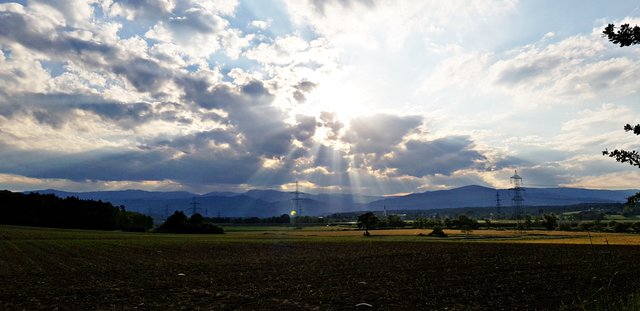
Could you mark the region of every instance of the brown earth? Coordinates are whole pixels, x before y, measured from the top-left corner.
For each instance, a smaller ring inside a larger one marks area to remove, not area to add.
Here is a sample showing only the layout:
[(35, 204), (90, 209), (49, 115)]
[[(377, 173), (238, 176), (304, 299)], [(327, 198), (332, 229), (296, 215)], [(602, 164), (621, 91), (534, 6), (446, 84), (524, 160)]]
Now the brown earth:
[(112, 239), (100, 237), (83, 239), (14, 238), (0, 233), (0, 309), (13, 310), (80, 310), (120, 310), (124, 309), (207, 310), (332, 310), (355, 309), (388, 310), (529, 310), (581, 309), (617, 300), (637, 291), (640, 279), (640, 246), (601, 246), (577, 245), (441, 242), (388, 242), (365, 239), (342, 242), (286, 240), (266, 242), (223, 242), (215, 240), (163, 237)]

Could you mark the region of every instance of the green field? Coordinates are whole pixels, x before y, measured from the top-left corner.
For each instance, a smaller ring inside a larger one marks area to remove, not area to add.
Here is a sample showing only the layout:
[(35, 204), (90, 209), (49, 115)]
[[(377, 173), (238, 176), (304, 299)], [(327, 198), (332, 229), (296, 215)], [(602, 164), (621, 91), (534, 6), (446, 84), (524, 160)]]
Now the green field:
[(352, 309), (363, 302), (378, 310), (415, 310), (578, 309), (603, 309), (637, 292), (640, 284), (640, 246), (616, 245), (540, 244), (482, 241), (460, 239), (444, 240), (417, 236), (375, 233), (372, 238), (364, 238), (347, 230), (342, 236), (315, 229), (237, 227), (224, 235), (179, 235), (71, 230), (0, 226), (0, 309), (15, 310), (54, 309), (75, 310), (79, 309), (104, 310), (140, 309), (264, 310), (299, 309), (335, 310)]

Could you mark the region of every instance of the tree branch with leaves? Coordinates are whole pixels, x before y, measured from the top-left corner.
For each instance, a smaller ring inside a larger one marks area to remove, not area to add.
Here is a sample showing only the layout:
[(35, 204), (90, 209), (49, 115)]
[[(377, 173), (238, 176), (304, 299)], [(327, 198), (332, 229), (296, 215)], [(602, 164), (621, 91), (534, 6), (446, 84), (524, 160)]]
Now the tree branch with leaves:
[(640, 27), (636, 25), (637, 26), (632, 27), (628, 24), (623, 24), (619, 27), (617, 27), (613, 24), (609, 24), (605, 28), (603, 32), (603, 37), (607, 37), (609, 41), (615, 44), (619, 44), (621, 47), (633, 45), (640, 43)]
[[(623, 163), (628, 163), (634, 166), (640, 167), (640, 154), (635, 150), (628, 151), (623, 149), (616, 149), (612, 151), (605, 150), (601, 153), (606, 156), (613, 158), (617, 161)], [(640, 135), (640, 124), (636, 124), (633, 128), (630, 124), (626, 124), (623, 129), (627, 132), (633, 131), (634, 135)]]
[[(622, 47), (640, 44), (640, 27), (637, 25), (632, 27), (628, 24), (623, 24), (617, 27), (613, 24), (608, 24), (603, 31), (602, 36), (608, 38), (609, 41)], [(640, 168), (640, 153), (634, 149), (630, 151), (622, 149), (616, 149), (612, 151), (604, 150), (602, 154), (610, 157), (621, 163), (626, 163)], [(640, 201), (640, 192), (627, 198), (627, 205), (636, 207)], [(636, 135), (640, 135), (640, 123), (633, 126), (629, 124), (626, 124), (623, 129), (627, 132), (632, 132)]]

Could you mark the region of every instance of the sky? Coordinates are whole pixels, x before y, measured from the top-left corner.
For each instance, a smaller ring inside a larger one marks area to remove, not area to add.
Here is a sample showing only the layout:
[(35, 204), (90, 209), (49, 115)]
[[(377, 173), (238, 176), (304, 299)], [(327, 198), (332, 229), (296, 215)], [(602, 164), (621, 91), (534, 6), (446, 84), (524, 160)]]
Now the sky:
[(625, 123), (640, 123), (640, 46), (620, 48), (600, 36), (606, 24), (640, 24), (640, 1), (465, 0), (455, 1), (311, 0), (32, 0), (14, 2), (0, 1), (0, 188), (16, 191), (53, 188), (70, 191), (139, 189), (157, 191), (189, 191), (197, 193), (259, 189), (293, 190), (296, 180), (303, 191), (389, 195), (445, 189), (474, 184), (498, 188), (508, 188), (515, 169), (526, 187), (579, 187), (603, 189), (640, 189), (640, 169), (602, 156), (603, 149), (639, 149), (640, 137), (622, 131)]

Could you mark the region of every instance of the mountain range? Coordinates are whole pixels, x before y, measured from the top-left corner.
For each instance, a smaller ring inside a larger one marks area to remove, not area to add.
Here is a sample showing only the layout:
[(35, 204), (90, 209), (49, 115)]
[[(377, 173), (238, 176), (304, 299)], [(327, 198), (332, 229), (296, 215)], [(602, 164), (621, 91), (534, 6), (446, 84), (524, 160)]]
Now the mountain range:
[[(50, 189), (28, 192), (51, 193), (61, 197), (73, 196), (83, 199), (108, 201), (116, 205), (124, 205), (128, 210), (137, 211), (151, 215), (156, 219), (162, 219), (177, 210), (183, 210), (189, 215), (195, 207), (196, 211), (206, 216), (237, 217), (269, 217), (288, 213), (295, 208), (292, 200), (294, 193), (274, 190), (250, 190), (244, 193), (222, 192), (213, 192), (199, 195), (187, 192), (156, 192), (137, 190), (84, 192), (69, 192)], [(510, 206), (512, 194), (509, 189), (497, 189), (473, 185), (446, 190), (429, 191), (401, 196), (383, 197), (336, 193), (318, 194), (300, 193), (303, 215), (320, 216), (334, 213), (373, 210), (423, 210), (465, 207), (482, 207), (495, 206), (499, 199), (502, 206)], [(639, 190), (600, 190), (576, 188), (527, 188), (523, 191), (524, 205), (533, 206), (556, 206), (586, 203), (621, 203), (626, 201), (626, 197), (635, 194)]]

